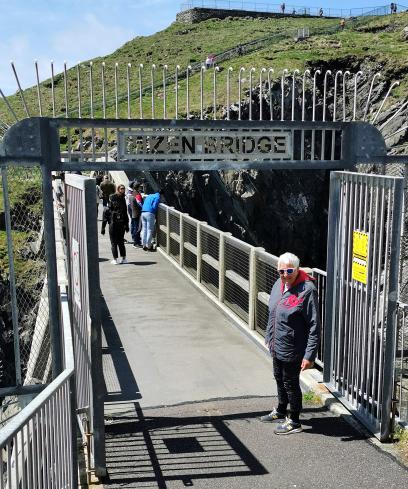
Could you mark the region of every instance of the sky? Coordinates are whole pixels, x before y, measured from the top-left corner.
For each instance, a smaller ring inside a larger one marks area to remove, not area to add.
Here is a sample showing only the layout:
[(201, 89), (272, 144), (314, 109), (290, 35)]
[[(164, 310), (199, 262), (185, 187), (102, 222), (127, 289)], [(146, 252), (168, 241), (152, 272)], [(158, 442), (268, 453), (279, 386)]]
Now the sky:
[[(9, 61), (14, 61), (23, 88), (33, 85), (35, 81), (34, 59), (38, 61), (41, 80), (50, 77), (50, 61), (53, 59), (56, 73), (62, 71), (64, 60), (70, 68), (80, 62), (99, 56), (109, 54), (134, 37), (149, 35), (163, 29), (175, 20), (176, 14), (180, 11), (183, 1), (159, 0), (0, 0), (0, 88), (7, 96), (18, 89)], [(385, 5), (389, 2), (370, 0), (343, 0), (342, 2), (325, 0), (293, 1), (285, 0), (288, 11), (294, 4), (308, 7), (341, 8), (371, 7)], [(184, 3), (194, 2), (197, 6), (202, 3), (222, 6), (228, 4), (229, 0), (184, 0)], [(255, 1), (245, 0), (246, 6), (254, 5)], [(282, 3), (275, 0), (267, 3), (270, 5)], [(258, 10), (262, 2), (256, 1)]]

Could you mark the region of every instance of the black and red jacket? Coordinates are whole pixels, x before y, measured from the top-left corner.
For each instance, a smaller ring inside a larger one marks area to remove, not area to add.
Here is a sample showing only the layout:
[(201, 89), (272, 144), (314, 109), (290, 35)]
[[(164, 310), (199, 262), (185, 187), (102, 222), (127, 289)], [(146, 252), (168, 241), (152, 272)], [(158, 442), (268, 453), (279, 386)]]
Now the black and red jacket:
[(299, 270), (296, 280), (289, 290), (284, 293), (284, 285), (281, 279), (277, 280), (271, 291), (269, 302), (269, 314), (265, 342), (269, 347), (271, 354), (279, 360), (290, 362), (305, 359), (313, 361), (316, 356), (319, 343), (321, 326), (319, 312), (317, 290), (311, 281), (315, 280), (302, 270)]

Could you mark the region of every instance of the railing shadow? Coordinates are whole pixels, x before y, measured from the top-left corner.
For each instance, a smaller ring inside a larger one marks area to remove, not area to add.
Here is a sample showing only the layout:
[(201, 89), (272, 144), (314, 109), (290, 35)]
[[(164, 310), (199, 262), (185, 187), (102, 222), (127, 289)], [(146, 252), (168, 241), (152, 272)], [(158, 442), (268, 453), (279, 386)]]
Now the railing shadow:
[(130, 366), (122, 343), (104, 297), (101, 295), (100, 301), (102, 329), (105, 337), (107, 346), (102, 348), (105, 384), (106, 388), (105, 404), (116, 403), (133, 400), (137, 400), (142, 397), (141, 393)]
[(133, 404), (134, 414), (126, 417), (121, 416), (111, 419), (111, 423), (106, 428), (106, 441), (108, 477), (102, 481), (107, 488), (111, 485), (120, 487), (132, 483), (138, 488), (142, 484), (152, 484), (161, 489), (167, 488), (167, 481), (181, 481), (184, 486), (193, 486), (193, 479), (209, 479), (263, 475), (269, 473), (266, 469), (234, 433), (228, 427), (228, 420), (257, 417), (260, 413), (251, 413), (223, 416), (189, 416), (183, 417), (161, 416), (145, 416), (138, 402)]

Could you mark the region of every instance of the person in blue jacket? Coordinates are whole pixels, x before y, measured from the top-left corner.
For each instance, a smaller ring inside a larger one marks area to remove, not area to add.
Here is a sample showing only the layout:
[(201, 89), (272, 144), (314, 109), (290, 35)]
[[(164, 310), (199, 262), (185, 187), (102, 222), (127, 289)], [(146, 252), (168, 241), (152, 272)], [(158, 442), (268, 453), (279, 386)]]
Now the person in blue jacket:
[[(300, 386), (300, 372), (313, 367), (319, 344), (321, 326), (320, 321), (317, 291), (313, 283), (314, 279), (304, 271), (299, 269), (299, 258), (291, 253), (285, 253), (278, 258), (278, 270), (280, 277), (275, 283), (270, 294), (268, 323), (266, 328), (265, 343), (268, 347), (273, 359), (273, 367), (278, 393), (278, 406), (270, 413), (262, 417), (261, 421), (266, 422), (279, 423), (274, 432), (278, 434), (288, 434), (303, 431), (299, 418), (302, 408), (302, 394)], [(287, 418), (288, 404), (290, 408)]]
[(141, 216), (142, 220), (142, 246), (145, 251), (152, 251), (152, 240), (155, 227), (156, 216), (161, 197), (164, 193), (162, 189), (159, 192), (152, 194), (147, 195), (144, 200), (142, 208), (142, 212)]

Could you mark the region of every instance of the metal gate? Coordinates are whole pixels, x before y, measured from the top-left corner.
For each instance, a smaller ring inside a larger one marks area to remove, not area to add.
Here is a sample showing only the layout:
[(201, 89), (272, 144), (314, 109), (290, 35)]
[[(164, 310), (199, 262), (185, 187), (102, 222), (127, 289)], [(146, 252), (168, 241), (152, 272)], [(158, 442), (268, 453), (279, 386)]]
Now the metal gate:
[(403, 179), (344, 172), (332, 172), (331, 177), (329, 218), (326, 309), (325, 328), (324, 381), (337, 397), (382, 441), (388, 438), (390, 431), (393, 385), (400, 242), (403, 196)]
[(93, 435), (88, 446), (91, 457), (91, 464), (97, 476), (105, 476), (105, 448), (103, 403), (104, 397), (104, 387), (102, 375), (101, 324), (99, 314), (99, 274), (96, 196), (96, 187), (94, 179), (72, 174), (66, 174), (65, 182), (66, 230), (67, 234), (66, 239), (68, 249), (70, 294), (76, 374), (77, 412), (80, 418), (80, 425), (85, 431), (85, 436)]

